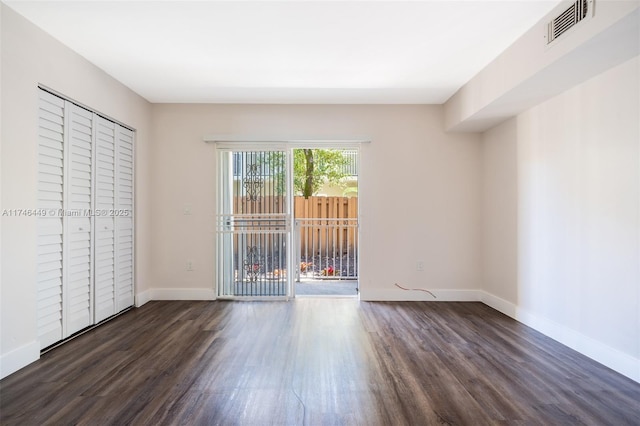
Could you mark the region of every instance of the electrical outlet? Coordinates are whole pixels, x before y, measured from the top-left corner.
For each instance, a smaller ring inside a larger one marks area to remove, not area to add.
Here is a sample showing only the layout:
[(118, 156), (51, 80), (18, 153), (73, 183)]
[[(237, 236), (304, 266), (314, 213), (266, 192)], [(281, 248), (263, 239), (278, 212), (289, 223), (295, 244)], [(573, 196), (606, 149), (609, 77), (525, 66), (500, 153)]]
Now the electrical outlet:
[(186, 263), (186, 270), (189, 271), (193, 271), (194, 269), (194, 262), (191, 260), (187, 260)]
[(192, 213), (192, 209), (191, 205), (184, 205), (183, 210), (183, 215), (191, 215)]
[(417, 261), (416, 266), (416, 270), (419, 271), (424, 271), (424, 266), (425, 268), (424, 261)]

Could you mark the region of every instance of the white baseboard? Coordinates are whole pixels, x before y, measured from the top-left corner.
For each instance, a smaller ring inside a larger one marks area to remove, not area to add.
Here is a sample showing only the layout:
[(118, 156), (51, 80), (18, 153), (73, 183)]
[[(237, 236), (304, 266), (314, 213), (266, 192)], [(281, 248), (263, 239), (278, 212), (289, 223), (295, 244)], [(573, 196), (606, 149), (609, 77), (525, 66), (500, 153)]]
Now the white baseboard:
[(147, 290), (137, 294), (135, 300), (135, 305), (136, 307), (140, 307), (142, 306), (151, 300), (152, 300), (152, 290)]
[(439, 301), (443, 302), (450, 301), (479, 301), (477, 290), (428, 290), (436, 296), (435, 298), (430, 294), (424, 291), (418, 290), (403, 290), (396, 287), (391, 289), (361, 289), (360, 299), (364, 301)]
[(1, 379), (15, 372), (40, 358), (40, 346), (38, 341), (34, 341), (29, 343), (0, 356), (0, 379)]
[(631, 379), (640, 383), (640, 360), (618, 350), (610, 347), (575, 330), (543, 317), (537, 316), (523, 309), (519, 308), (516, 313), (516, 319), (526, 325), (565, 345)]
[(516, 317), (517, 308), (516, 305), (510, 302), (491, 294), (484, 291), (478, 291), (480, 301), (492, 308), (514, 319), (518, 319)]
[(487, 305), (522, 323), (576, 351), (590, 358), (635, 381), (640, 383), (640, 360), (591, 338), (568, 327), (543, 317), (538, 316), (518, 307), (514, 304), (484, 291), (480, 291), (480, 300)]

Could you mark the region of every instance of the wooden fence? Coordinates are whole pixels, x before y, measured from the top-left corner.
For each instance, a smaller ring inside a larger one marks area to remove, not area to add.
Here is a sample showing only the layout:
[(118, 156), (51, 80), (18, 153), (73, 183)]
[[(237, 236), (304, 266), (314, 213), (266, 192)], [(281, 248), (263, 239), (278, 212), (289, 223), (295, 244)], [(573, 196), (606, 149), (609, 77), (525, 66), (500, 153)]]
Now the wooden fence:
[(310, 197), (306, 199), (302, 197), (295, 197), (294, 202), (295, 219), (299, 221), (299, 239), (301, 255), (321, 254), (333, 257), (348, 253), (355, 255), (357, 251), (357, 227), (358, 201), (357, 197)]
[[(350, 251), (354, 253), (357, 249), (357, 229), (358, 201), (358, 197), (322, 196), (314, 196), (307, 199), (297, 195), (294, 199), (294, 218), (302, 223), (300, 239), (302, 253), (325, 253), (335, 250), (339, 252)], [(252, 202), (245, 197), (234, 197), (234, 214), (255, 214), (284, 213), (285, 209), (283, 196), (266, 196)], [(318, 219), (313, 222), (308, 219)]]
[(281, 213), (285, 213), (286, 209), (283, 196), (263, 196), (259, 197), (255, 200), (249, 200), (249, 198), (245, 196), (236, 196), (233, 201), (233, 214), (260, 214)]
[[(358, 239), (358, 225), (357, 221), (358, 201), (356, 197), (332, 197), (321, 196), (307, 198), (301, 197), (294, 197), (294, 218), (296, 222), (293, 235), (294, 240), (299, 249), (295, 256), (294, 261), (297, 266), (296, 277), (319, 279), (357, 279)], [(287, 263), (282, 250), (285, 243), (281, 219), (271, 219), (263, 215), (285, 212), (284, 197), (272, 196), (251, 200), (246, 197), (237, 197), (233, 199), (234, 215), (241, 215), (234, 217), (232, 226), (235, 230), (233, 235), (234, 259), (237, 274), (241, 275), (240, 281), (263, 279), (282, 279), (282, 271), (287, 269)]]
[(358, 197), (321, 196), (317, 196), (306, 198), (297, 195), (294, 199), (294, 217), (297, 219), (357, 219), (358, 209)]
[[(358, 197), (325, 196), (314, 196), (307, 199), (301, 196), (294, 196), (294, 217), (297, 219), (357, 219), (358, 207)], [(284, 198), (281, 196), (264, 196), (255, 201), (250, 201), (245, 197), (234, 197), (234, 214), (251, 214), (284, 213)]]

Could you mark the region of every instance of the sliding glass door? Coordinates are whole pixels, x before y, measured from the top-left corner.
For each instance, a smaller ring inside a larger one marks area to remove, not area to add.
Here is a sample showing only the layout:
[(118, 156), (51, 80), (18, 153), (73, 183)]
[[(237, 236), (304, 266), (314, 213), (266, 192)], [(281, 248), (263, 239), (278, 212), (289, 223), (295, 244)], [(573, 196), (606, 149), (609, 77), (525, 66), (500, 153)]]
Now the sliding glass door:
[(224, 298), (285, 298), (291, 296), (291, 276), (289, 272), (291, 263), (291, 213), (289, 181), (290, 169), (289, 153), (285, 150), (234, 149), (218, 149), (218, 208), (216, 232), (218, 296)]

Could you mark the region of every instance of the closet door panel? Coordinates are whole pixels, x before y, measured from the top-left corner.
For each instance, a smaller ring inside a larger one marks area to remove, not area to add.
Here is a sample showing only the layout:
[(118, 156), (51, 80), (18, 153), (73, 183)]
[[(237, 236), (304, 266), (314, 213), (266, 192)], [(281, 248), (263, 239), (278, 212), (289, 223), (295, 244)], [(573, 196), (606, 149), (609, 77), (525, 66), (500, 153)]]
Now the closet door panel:
[(132, 219), (126, 219), (120, 218), (118, 221), (118, 235), (117, 264), (117, 285), (118, 303), (117, 307), (118, 311), (125, 309), (133, 305), (134, 300), (133, 291), (134, 270), (133, 259), (133, 230)]
[(116, 313), (115, 264), (115, 220), (114, 216), (115, 204), (115, 140), (116, 124), (101, 117), (97, 117), (96, 123), (97, 127), (95, 146), (96, 159), (95, 164), (95, 206), (96, 210), (95, 225), (94, 260), (95, 264), (94, 273), (95, 290), (94, 295), (94, 301), (95, 323), (99, 322)]
[(134, 295), (134, 132), (44, 90), (40, 90), (38, 154), (37, 281), (37, 326), (41, 349), (50, 346), (133, 305)]
[(68, 139), (65, 157), (67, 164), (65, 176), (67, 186), (64, 196), (67, 214), (66, 219), (65, 245), (66, 263), (66, 281), (63, 311), (67, 324), (65, 337), (93, 324), (93, 304), (92, 221), (93, 144), (94, 134), (94, 114), (89, 111), (67, 102), (68, 118)]
[(63, 321), (62, 317), (63, 299), (63, 220), (60, 214), (63, 208), (64, 138), (65, 101), (44, 91), (40, 91), (38, 136), (38, 192), (37, 205), (39, 212), (37, 219), (37, 263), (36, 267), (37, 317), (37, 326), (40, 348), (44, 348), (62, 339), (63, 335)]
[(116, 285), (117, 303), (116, 308), (118, 312), (133, 305), (134, 301), (134, 235), (133, 231), (134, 223), (134, 172), (133, 144), (134, 132), (121, 126), (117, 126), (116, 149), (116, 245)]

